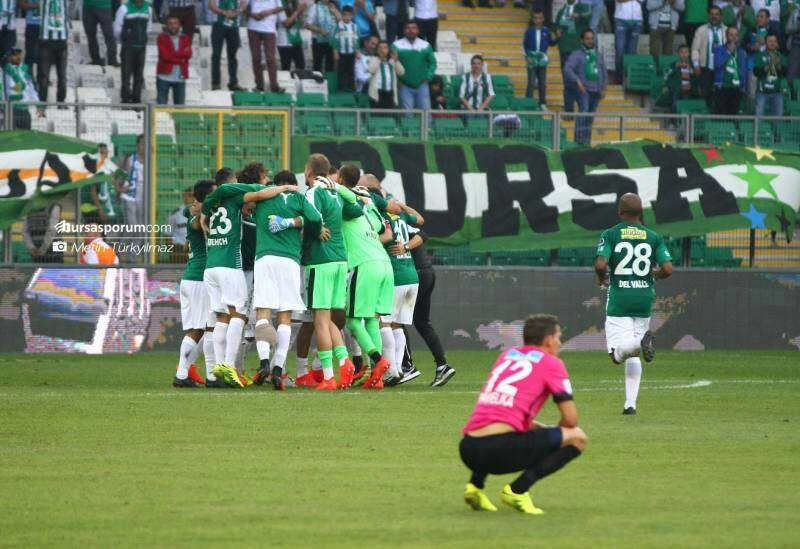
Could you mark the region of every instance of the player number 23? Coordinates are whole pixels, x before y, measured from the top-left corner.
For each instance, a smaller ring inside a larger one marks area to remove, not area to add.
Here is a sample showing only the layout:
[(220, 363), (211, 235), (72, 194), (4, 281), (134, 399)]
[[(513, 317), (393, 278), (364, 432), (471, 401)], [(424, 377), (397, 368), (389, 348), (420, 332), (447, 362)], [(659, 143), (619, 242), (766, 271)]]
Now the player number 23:
[(219, 234), (223, 235), (228, 233), (232, 227), (232, 221), (228, 218), (226, 209), (222, 207), (216, 210), (210, 217), (210, 225), (209, 234), (214, 235)]
[(625, 254), (614, 270), (614, 275), (629, 275), (634, 274), (638, 276), (645, 276), (650, 272), (652, 248), (649, 243), (639, 243), (635, 247), (629, 242), (624, 241), (618, 243), (614, 249), (614, 253), (623, 253)]

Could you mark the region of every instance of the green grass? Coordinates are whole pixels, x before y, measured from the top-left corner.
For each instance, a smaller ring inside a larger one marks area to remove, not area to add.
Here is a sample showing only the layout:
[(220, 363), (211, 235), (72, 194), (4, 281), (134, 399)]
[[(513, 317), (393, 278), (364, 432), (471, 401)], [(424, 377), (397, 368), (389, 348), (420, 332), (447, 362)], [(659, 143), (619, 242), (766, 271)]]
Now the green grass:
[[(548, 513), (540, 517), (521, 516), (504, 507), (494, 514), (476, 514), (460, 500), (468, 475), (456, 451), (461, 432), (495, 352), (451, 353), (459, 373), (448, 386), (434, 391), (428, 387), (432, 371), (410, 385), (376, 394), (357, 390), (329, 395), (300, 389), (280, 394), (263, 388), (240, 391), (176, 391), (169, 387), (175, 356), (162, 354), (130, 356), (3, 355), (4, 374), (0, 381), (0, 546), (224, 546), (585, 547), (796, 546), (800, 530), (797, 525), (800, 434), (800, 353), (768, 352), (661, 353), (645, 371), (637, 417), (620, 416), (623, 400), (622, 370), (600, 353), (565, 354), (584, 428), (591, 439), (586, 454), (534, 487), (534, 501)], [(488, 479), (487, 490), (495, 504), (508, 477)], [(555, 408), (547, 403), (542, 418), (555, 420)], [(700, 380), (711, 380), (710, 386), (683, 388)]]

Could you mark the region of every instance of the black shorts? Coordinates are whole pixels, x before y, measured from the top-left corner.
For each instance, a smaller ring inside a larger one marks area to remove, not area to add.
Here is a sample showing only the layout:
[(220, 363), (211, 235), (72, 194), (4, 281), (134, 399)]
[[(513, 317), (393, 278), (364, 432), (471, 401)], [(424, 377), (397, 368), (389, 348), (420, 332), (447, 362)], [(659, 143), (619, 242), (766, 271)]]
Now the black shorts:
[(562, 438), (561, 429), (556, 427), (539, 429), (531, 431), (508, 433), (483, 437), (473, 437), (465, 435), (460, 443), (460, 456), (465, 465), (473, 471), (491, 474), (506, 474), (521, 471), (533, 467), (543, 458), (556, 450), (561, 446)]

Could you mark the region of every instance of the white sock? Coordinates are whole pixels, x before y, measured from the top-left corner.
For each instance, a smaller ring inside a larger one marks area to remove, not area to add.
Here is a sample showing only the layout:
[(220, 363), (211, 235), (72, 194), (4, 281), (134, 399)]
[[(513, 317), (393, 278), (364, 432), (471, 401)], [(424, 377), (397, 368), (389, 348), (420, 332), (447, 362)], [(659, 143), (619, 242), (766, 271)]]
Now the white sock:
[(238, 317), (232, 317), (229, 322), (226, 337), (225, 359), (225, 363), (229, 365), (235, 364), (236, 358), (239, 351), (246, 320)]
[(334, 377), (333, 368), (331, 367), (324, 367), (322, 368), (323, 374), (323, 378), (326, 380), (330, 379)]
[(291, 328), (289, 325), (281, 324), (276, 328), (277, 336), (277, 341), (275, 353), (273, 359), (273, 365), (281, 368), (285, 373), (285, 364), (290, 344), (291, 334)]
[(392, 329), (389, 327), (382, 327), (380, 331), (383, 349), (381, 354), (389, 361), (390, 365), (389, 371), (393, 373), (396, 371), (395, 360), (396, 360), (395, 353), (395, 338)]
[(398, 370), (392, 374), (399, 377), (402, 373), (402, 365), (405, 352), (406, 342), (406, 337), (403, 328), (393, 329), (393, 331), (395, 342), (395, 365)]
[(192, 351), (197, 345), (195, 341), (190, 336), (185, 335), (181, 343), (179, 361), (176, 376), (179, 379), (186, 379), (188, 376), (188, 371), (190, 363), (189, 360), (189, 356)]
[(217, 379), (213, 374), (213, 368), (215, 365), (215, 347), (214, 343), (213, 332), (205, 332), (202, 342), (203, 344), (203, 351), (205, 359), (206, 373), (206, 378), (213, 381)]
[(641, 360), (635, 357), (633, 358), (628, 358), (625, 362), (625, 388), (626, 398), (624, 408), (628, 408), (631, 407), (635, 409), (640, 385), (642, 369)]
[(214, 353), (216, 364), (221, 364), (225, 361), (226, 355), (226, 348), (227, 332), (230, 324), (220, 322), (216, 322), (213, 332)]
[(641, 349), (641, 341), (634, 338), (629, 338), (623, 342), (616, 348), (614, 350), (615, 359), (619, 362), (623, 362), (628, 358), (639, 353)]
[(196, 342), (196, 343), (190, 352), (187, 359), (187, 367), (191, 367), (192, 365), (196, 363), (200, 355), (203, 350), (203, 338), (201, 337), (200, 341)]
[[(256, 346), (258, 354), (260, 360), (269, 359), (270, 355), (271, 348), (270, 343), (264, 340), (260, 340), (256, 339)], [(259, 319), (256, 323), (256, 327), (263, 324), (269, 325), (270, 321), (266, 319)]]
[(307, 365), (308, 361), (307, 357), (302, 357), (296, 356), (296, 376), (301, 377), (308, 373)]

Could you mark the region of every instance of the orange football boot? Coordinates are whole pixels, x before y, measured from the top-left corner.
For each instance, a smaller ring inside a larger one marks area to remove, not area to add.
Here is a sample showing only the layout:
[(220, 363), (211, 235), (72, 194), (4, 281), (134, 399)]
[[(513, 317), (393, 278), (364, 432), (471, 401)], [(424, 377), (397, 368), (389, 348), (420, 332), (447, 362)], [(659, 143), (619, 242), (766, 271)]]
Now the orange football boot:
[(373, 367), (370, 377), (361, 387), (368, 389), (372, 388), (379, 389), (383, 389), (383, 376), (389, 368), (389, 363), (387, 359), (382, 357)]
[(301, 387), (315, 387), (318, 383), (310, 372), (296, 378), (295, 381), (296, 386)]
[(316, 388), (317, 391), (336, 391), (338, 388), (336, 380), (333, 376), (331, 379), (324, 380), (317, 385)]
[(192, 364), (189, 369), (188, 373), (188, 377), (192, 379), (196, 383), (201, 385), (205, 385), (205, 379), (198, 374), (196, 365)]
[(349, 388), (352, 384), (354, 380), (355, 367), (353, 363), (350, 358), (346, 358), (344, 363), (339, 369), (340, 378), (339, 387), (344, 389)]

